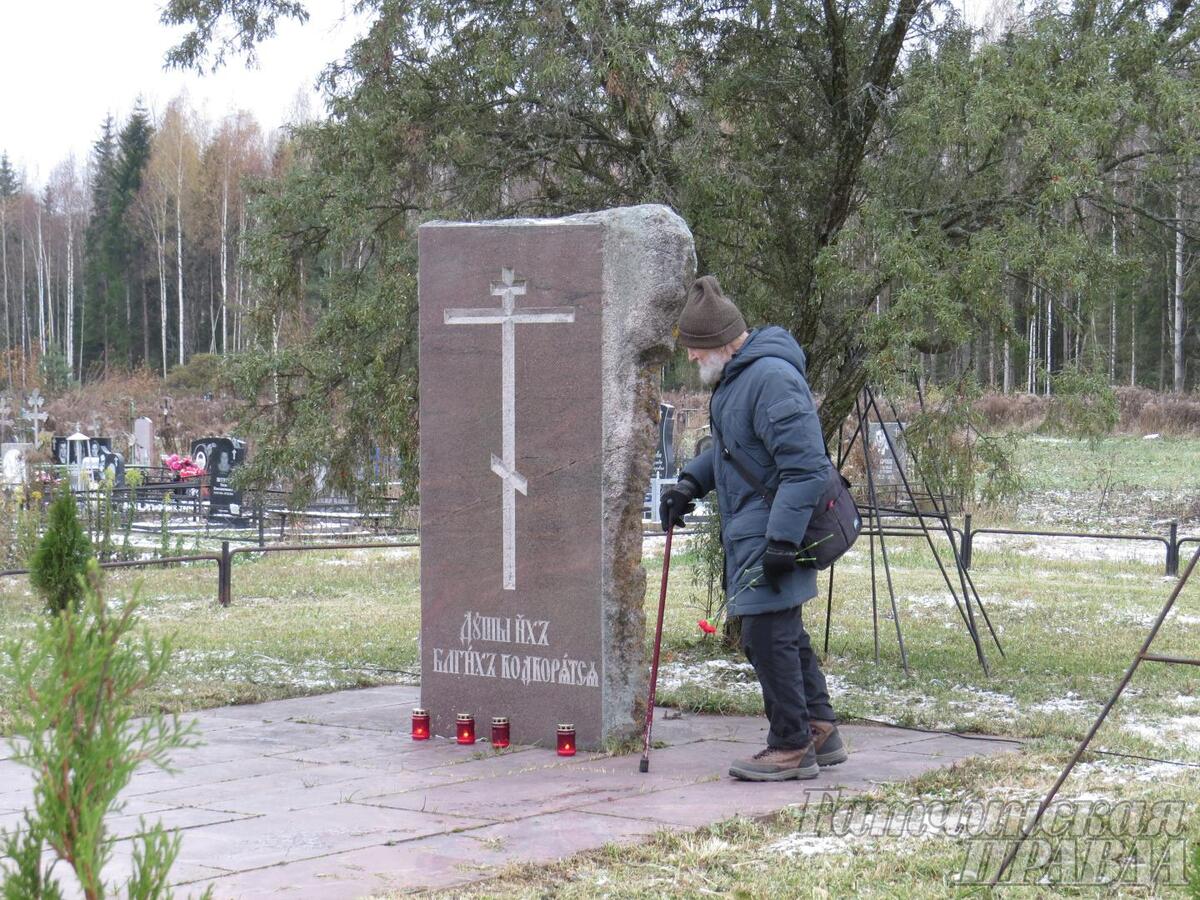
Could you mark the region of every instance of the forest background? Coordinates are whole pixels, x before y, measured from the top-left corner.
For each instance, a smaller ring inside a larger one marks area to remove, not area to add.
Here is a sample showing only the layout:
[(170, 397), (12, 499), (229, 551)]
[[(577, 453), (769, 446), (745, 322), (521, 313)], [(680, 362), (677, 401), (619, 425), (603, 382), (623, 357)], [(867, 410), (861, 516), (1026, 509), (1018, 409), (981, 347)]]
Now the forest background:
[[(954, 425), (970, 427), (980, 392), (1075, 397), (1114, 410), (1116, 384), (1183, 393), (1196, 386), (1200, 304), (1194, 273), (1198, 242), (1195, 172), (1200, 109), (1196, 71), (1198, 18), (1190, 0), (1087, 0), (1019, 6), (1000, 0), (974, 28), (950, 5), (932, 0), (493, 2), (486, 0), (363, 0), (369, 29), (321, 78), (326, 114), (268, 135), (245, 111), (206, 120), (179, 98), (155, 118), (139, 104), (125, 120), (105, 119), (87, 160), (64, 159), (44, 184), (32, 184), (0, 154), (1, 391), (58, 390), (142, 369), (165, 376), (199, 356), (220, 358), (222, 378), (243, 404), (240, 432), (256, 441), (250, 476), (312, 490), (319, 469), (329, 489), (365, 494), (372, 455), (382, 451), (415, 466), (416, 422), (415, 233), (422, 220), (556, 215), (630, 203), (665, 202), (683, 215), (695, 233), (701, 272), (714, 272), (755, 323), (782, 323), (805, 347), (827, 434), (832, 435), (867, 381), (898, 386), (921, 377)], [(162, 22), (188, 29), (166, 64), (204, 71), (249, 60), (282, 20), (308, 17), (295, 0), (169, 0)], [(679, 359), (666, 369), (669, 387), (687, 381)]]

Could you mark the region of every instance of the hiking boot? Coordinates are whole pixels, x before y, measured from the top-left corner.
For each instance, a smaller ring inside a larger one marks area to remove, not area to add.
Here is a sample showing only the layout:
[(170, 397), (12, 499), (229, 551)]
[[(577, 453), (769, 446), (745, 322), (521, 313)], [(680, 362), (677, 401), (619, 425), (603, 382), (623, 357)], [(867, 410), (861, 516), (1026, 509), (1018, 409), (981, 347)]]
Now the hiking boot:
[(817, 777), (819, 769), (812, 741), (804, 747), (799, 749), (777, 748), (767, 748), (748, 759), (734, 761), (729, 770), (729, 774), (738, 779), (752, 781), (779, 781), (793, 779), (811, 779)]
[(835, 765), (844, 762), (848, 757), (848, 752), (841, 738), (835, 723), (821, 720), (810, 720), (810, 726), (813, 739), (812, 743), (817, 764), (822, 767)]

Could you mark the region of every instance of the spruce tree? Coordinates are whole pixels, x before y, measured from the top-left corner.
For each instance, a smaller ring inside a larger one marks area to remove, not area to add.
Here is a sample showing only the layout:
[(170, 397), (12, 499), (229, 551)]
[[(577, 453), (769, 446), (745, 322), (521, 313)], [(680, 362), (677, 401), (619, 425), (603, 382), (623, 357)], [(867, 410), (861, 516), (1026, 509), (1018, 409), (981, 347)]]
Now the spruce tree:
[(113, 232), (111, 214), (112, 199), (116, 188), (116, 139), (113, 120), (110, 114), (103, 123), (100, 136), (94, 144), (92, 152), (92, 195), (91, 212), (86, 231), (86, 293), (90, 299), (90, 308), (82, 324), (81, 342), (83, 353), (82, 375), (88, 365), (98, 360), (106, 362), (109, 334), (109, 301), (113, 283), (118, 276), (114, 263), (116, 241)]
[(42, 598), (48, 613), (58, 614), (68, 609), (77, 610), (84, 595), (84, 588), (80, 578), (86, 571), (88, 561), (94, 558), (91, 543), (78, 521), (75, 499), (65, 478), (50, 509), (47, 529), (30, 561), (30, 583)]
[(6, 152), (0, 152), (0, 200), (8, 199), (16, 195), (21, 187), (21, 179), (12, 166)]

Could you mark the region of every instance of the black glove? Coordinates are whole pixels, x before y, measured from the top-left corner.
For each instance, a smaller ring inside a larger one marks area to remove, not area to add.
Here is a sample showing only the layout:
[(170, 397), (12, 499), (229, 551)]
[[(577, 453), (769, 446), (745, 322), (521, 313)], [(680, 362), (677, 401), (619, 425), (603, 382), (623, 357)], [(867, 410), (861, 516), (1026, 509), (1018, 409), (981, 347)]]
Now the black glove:
[(687, 524), (683, 517), (694, 511), (695, 505), (694, 500), (700, 495), (700, 485), (689, 476), (683, 474), (676, 484), (662, 494), (660, 498), (659, 517), (664, 532), (674, 527), (683, 527)]
[(786, 576), (797, 568), (796, 558), (799, 551), (798, 546), (788, 541), (770, 540), (762, 560), (763, 575), (775, 593), (780, 593), (782, 581)]

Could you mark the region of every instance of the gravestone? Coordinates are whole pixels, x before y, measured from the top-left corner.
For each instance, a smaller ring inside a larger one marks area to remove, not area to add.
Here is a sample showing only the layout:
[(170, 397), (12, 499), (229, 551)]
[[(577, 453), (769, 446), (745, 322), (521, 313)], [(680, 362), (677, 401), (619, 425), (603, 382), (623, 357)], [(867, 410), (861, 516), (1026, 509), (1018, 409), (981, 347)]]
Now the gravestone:
[(222, 437), (208, 437), (194, 440), (191, 449), (191, 456), (196, 465), (205, 470), (205, 477), (209, 485), (209, 517), (241, 517), (242, 491), (234, 489), (232, 481), (234, 469), (245, 461), (246, 443), (236, 438)]
[(27, 455), (34, 451), (33, 444), (19, 442), (0, 443), (0, 484), (7, 488), (18, 487), (25, 484), (28, 476), (27, 465)]
[(871, 451), (874, 470), (872, 474), (876, 484), (884, 486), (902, 485), (905, 479), (914, 484), (914, 474), (910, 456), (908, 452), (902, 423), (891, 421), (882, 424), (875, 422), (868, 423), (869, 446)]
[(641, 206), (551, 220), (425, 224), (419, 231), (421, 481), (422, 704), (430, 709), (435, 734), (452, 735), (456, 713), (472, 713), (482, 734), (493, 716), (509, 716), (514, 742), (547, 744), (554, 740), (556, 723), (575, 723), (579, 747), (588, 748), (635, 731), (645, 700), (645, 573), (641, 566), (641, 504), (656, 446), (657, 367), (665, 358), (695, 265), (691, 236), (682, 220), (663, 206)]
[(675, 460), (674, 445), (675, 408), (672, 404), (661, 403), (659, 418), (659, 435), (653, 463), (653, 474), (660, 478), (671, 478), (675, 476), (677, 469)]
[(153, 420), (147, 417), (140, 417), (134, 421), (134, 441), (133, 464), (137, 466), (150, 466), (155, 459), (155, 426)]
[(658, 436), (651, 468), (651, 484), (645, 493), (644, 502), (645, 514), (651, 521), (657, 521), (660, 492), (668, 487), (657, 484), (657, 480), (674, 478), (676, 474), (673, 439), (675, 415), (675, 406), (665, 403), (659, 403)]

